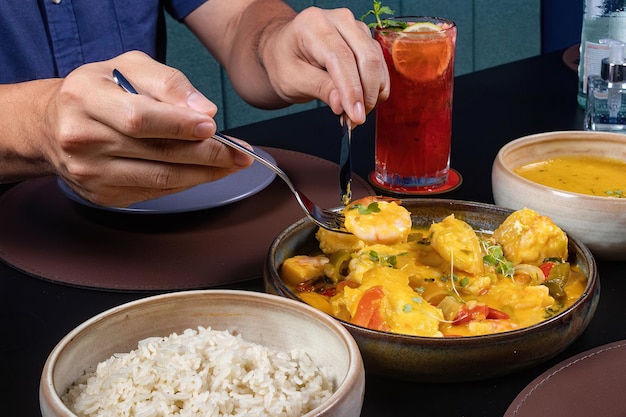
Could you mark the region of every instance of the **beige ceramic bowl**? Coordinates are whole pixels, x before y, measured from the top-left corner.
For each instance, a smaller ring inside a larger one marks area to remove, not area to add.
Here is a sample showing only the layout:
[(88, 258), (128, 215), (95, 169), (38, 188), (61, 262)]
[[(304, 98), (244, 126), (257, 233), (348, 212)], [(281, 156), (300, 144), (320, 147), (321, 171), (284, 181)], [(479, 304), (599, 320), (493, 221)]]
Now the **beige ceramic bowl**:
[[(568, 309), (543, 322), (533, 326), (503, 333), (481, 336), (450, 338), (435, 338), (404, 335), (372, 330), (341, 321), (352, 334), (360, 347), (366, 371), (393, 378), (423, 382), (454, 382), (479, 380), (511, 373), (547, 361), (570, 345), (586, 328), (596, 309), (600, 290), (595, 261), (587, 248), (574, 239), (570, 239), (570, 262), (577, 263), (588, 278), (588, 283), (583, 296)], [(510, 214), (511, 210), (480, 203), (440, 199), (403, 199), (403, 205), (411, 211), (413, 224), (417, 226), (428, 226), (453, 213), (476, 229), (493, 230)], [(266, 291), (292, 299), (299, 299), (280, 278), (278, 271), (284, 260), (297, 254), (311, 254), (319, 252), (319, 244), (315, 238), (316, 227), (308, 220), (304, 219), (293, 224), (277, 237), (270, 248), (265, 268), (265, 279)]]
[(201, 325), (219, 330), (228, 330), (240, 333), (245, 340), (284, 350), (304, 349), (318, 366), (328, 367), (335, 382), (336, 392), (323, 404), (305, 416), (338, 416), (349, 417), (358, 416), (362, 407), (365, 377), (362, 359), (356, 343), (346, 329), (326, 315), (301, 303), (266, 294), (242, 291), (207, 290), (174, 293), (146, 298), (111, 309), (81, 324), (60, 341), (51, 353), (43, 369), (40, 387), (40, 405), (43, 417), (76, 417), (59, 398), (85, 370), (106, 359), (116, 352), (128, 352), (136, 347), (138, 341), (150, 336), (164, 336)]
[(548, 216), (568, 233), (587, 245), (594, 255), (601, 259), (614, 260), (626, 260), (626, 198), (614, 198), (586, 195), (562, 191), (541, 185), (521, 177), (512, 171), (519, 166), (546, 158), (575, 154), (604, 156), (626, 160), (626, 135), (588, 131), (564, 131), (544, 133), (519, 138), (502, 147), (496, 157), (492, 172), (492, 184), (494, 201), (497, 205), (514, 209), (527, 207)]

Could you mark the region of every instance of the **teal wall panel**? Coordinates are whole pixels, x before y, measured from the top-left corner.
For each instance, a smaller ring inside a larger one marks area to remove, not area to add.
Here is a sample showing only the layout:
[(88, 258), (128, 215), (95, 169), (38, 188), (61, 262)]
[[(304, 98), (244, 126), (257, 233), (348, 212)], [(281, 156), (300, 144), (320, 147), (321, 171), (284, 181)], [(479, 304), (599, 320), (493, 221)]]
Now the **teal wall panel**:
[(474, 71), (540, 54), (541, 50), (541, 0), (518, 1), (514, 0), (474, 0)]

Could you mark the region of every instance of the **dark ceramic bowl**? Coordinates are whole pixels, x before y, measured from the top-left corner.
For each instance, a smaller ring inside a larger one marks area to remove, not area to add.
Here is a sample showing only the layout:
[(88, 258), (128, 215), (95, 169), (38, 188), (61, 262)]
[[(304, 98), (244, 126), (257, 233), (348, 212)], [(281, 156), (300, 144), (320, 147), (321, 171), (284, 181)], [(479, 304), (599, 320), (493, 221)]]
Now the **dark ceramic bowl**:
[[(394, 378), (419, 382), (454, 382), (480, 380), (512, 373), (544, 362), (560, 353), (582, 334), (595, 312), (600, 292), (600, 286), (595, 262), (589, 250), (575, 238), (569, 238), (570, 262), (577, 263), (589, 280), (582, 297), (566, 310), (545, 321), (527, 328), (491, 335), (453, 338), (435, 338), (404, 335), (372, 330), (341, 321), (356, 340), (361, 351), (367, 372)], [(451, 213), (464, 220), (476, 229), (495, 230), (512, 211), (488, 204), (440, 199), (403, 199), (403, 205), (411, 211), (414, 226), (427, 226), (433, 222), (438, 222)], [(285, 259), (298, 254), (311, 254), (319, 251), (318, 243), (314, 236), (317, 229), (309, 220), (302, 219), (289, 227), (276, 238), (269, 251), (264, 273), (265, 291), (292, 299), (299, 299), (280, 278), (278, 269)]]

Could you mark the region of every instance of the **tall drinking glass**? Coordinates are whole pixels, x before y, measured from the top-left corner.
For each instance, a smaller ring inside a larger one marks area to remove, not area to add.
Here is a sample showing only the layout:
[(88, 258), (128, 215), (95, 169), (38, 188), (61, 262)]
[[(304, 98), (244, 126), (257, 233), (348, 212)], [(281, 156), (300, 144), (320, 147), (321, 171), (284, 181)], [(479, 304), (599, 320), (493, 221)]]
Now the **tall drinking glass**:
[(378, 105), (376, 112), (376, 132), (375, 169), (370, 179), (377, 188), (399, 194), (427, 194), (454, 188), (460, 183), (460, 176), (449, 169), (455, 48), (457, 27), (453, 21), (441, 18), (420, 16), (393, 18), (408, 23), (406, 29), (376, 28), (373, 36), (381, 45), (390, 74), (391, 89), (388, 100)]

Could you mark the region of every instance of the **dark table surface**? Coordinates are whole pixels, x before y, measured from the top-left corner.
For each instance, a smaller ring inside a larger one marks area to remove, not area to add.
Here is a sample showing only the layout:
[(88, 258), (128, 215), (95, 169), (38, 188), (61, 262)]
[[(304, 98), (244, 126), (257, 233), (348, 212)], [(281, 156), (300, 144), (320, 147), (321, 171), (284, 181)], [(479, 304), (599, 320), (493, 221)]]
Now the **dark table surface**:
[[(463, 184), (458, 190), (444, 197), (493, 203), (490, 181), (491, 167), (498, 149), (507, 142), (521, 136), (545, 131), (581, 129), (583, 114), (576, 101), (577, 74), (566, 66), (558, 52), (460, 76), (455, 79), (453, 139), (451, 165), (463, 175)], [(119, 304), (150, 295), (146, 293), (100, 291), (57, 284), (27, 275), (0, 261), (0, 374), (4, 383), (0, 394), (1, 414), (7, 416), (39, 416), (38, 385), (43, 364), (55, 344), (71, 329), (94, 315)], [(597, 260), (602, 286), (601, 297), (595, 317), (583, 335), (566, 350), (545, 364), (509, 376), (478, 382), (445, 385), (408, 383), (368, 375), (362, 416), (397, 416), (418, 414), (432, 416), (502, 416), (520, 391), (535, 378), (555, 364), (579, 353), (604, 344), (626, 338), (626, 305), (623, 301), (626, 289), (622, 263)], [(229, 133), (255, 144), (285, 148), (312, 154), (335, 161), (339, 153), (337, 118), (326, 107), (233, 129)], [(373, 167), (373, 117), (354, 132), (354, 169), (365, 178)], [(230, 288), (261, 290), (262, 284), (260, 279), (231, 285)], [(12, 221), (4, 217), (0, 222), (0, 234), (3, 222)]]

